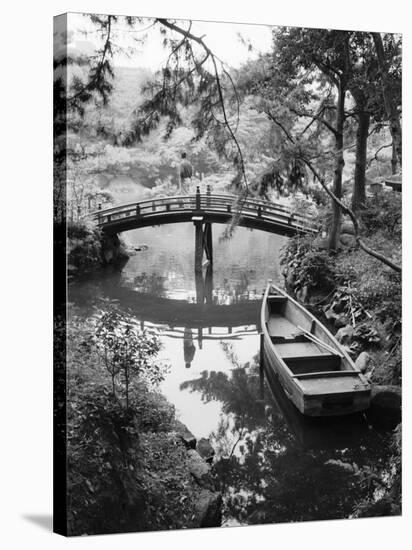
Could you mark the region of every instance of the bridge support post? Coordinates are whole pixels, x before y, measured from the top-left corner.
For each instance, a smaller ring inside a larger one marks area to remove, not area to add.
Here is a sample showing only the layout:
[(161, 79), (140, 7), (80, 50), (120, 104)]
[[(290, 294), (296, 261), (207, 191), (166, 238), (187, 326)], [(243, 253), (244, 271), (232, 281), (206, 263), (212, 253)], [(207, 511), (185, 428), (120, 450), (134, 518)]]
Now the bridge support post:
[(206, 255), (206, 258), (211, 262), (209, 263), (213, 264), (213, 248), (212, 229), (212, 225), (209, 221), (205, 225), (203, 235), (203, 244)]
[(213, 266), (213, 248), (212, 225), (210, 222), (203, 224), (203, 222), (199, 220), (194, 222), (195, 228), (195, 271), (201, 271), (202, 267), (203, 257), (204, 252), (207, 259)]
[[(205, 302), (209, 304), (213, 303), (213, 253), (212, 230), (212, 224), (208, 222), (204, 224), (202, 219), (194, 220), (195, 230), (195, 280), (197, 303), (202, 304)], [(203, 262), (204, 254), (209, 262), (206, 268), (205, 275), (203, 271)]]
[(203, 226), (202, 222), (197, 222), (196, 220), (195, 225), (195, 272), (202, 272), (203, 248)]
[(205, 276), (204, 285), (204, 298), (206, 303), (209, 304), (213, 304), (213, 266), (211, 262), (207, 267)]

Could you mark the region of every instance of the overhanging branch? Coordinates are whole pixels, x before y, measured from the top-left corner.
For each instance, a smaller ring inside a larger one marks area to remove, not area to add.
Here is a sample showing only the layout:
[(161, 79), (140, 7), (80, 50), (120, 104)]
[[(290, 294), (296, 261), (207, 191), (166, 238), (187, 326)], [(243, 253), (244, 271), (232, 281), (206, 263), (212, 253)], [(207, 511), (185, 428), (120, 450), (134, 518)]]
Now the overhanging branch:
[[(324, 179), (308, 159), (304, 155), (299, 154), (300, 159), (309, 169), (325, 191), (330, 197), (342, 210), (345, 213), (351, 218), (355, 232), (355, 239), (360, 248), (369, 255), (380, 261), (398, 273), (402, 272), (402, 268), (378, 252), (372, 249), (364, 243), (359, 234), (359, 223), (353, 211), (342, 202), (329, 188), (326, 184)], [(273, 115), (268, 113), (270, 119), (281, 128), (287, 138), (292, 144), (296, 144), (296, 142), (290, 134), (284, 127)]]

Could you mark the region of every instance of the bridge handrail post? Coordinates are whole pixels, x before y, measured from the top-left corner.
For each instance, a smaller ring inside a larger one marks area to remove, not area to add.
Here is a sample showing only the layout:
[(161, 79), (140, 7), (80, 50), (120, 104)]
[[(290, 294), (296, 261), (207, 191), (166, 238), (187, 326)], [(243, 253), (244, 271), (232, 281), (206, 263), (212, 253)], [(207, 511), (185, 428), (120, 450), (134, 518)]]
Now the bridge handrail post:
[(198, 185), (196, 188), (196, 210), (200, 210), (201, 208), (201, 201), (200, 188)]
[(208, 184), (206, 190), (207, 199), (206, 203), (207, 207), (210, 207), (211, 201), (211, 188), (210, 184)]

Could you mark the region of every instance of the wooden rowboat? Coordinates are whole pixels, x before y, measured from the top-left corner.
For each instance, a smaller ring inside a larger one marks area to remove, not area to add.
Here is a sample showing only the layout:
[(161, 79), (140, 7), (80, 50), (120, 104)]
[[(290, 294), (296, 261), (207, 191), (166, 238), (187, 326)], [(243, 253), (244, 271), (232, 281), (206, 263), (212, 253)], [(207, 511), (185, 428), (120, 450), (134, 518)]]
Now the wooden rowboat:
[(261, 310), (262, 350), (265, 368), (275, 372), (286, 394), (301, 413), (310, 416), (328, 416), (349, 414), (363, 410), (369, 407), (371, 389), (367, 380), (356, 367), (346, 351), (326, 328), (310, 313), (281, 289), (269, 283), (264, 295)]

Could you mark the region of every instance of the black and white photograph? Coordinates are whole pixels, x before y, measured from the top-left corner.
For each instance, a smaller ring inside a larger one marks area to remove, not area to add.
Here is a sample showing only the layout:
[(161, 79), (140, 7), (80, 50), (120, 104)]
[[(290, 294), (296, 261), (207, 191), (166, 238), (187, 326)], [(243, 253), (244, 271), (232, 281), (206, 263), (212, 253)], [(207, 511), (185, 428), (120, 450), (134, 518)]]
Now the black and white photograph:
[(53, 111), (55, 296), (54, 311), (55, 532), (70, 536), (223, 527), (396, 516), (402, 514), (401, 407), (402, 365), (402, 35), (397, 33), (87, 13), (68, 13), (54, 17)]

